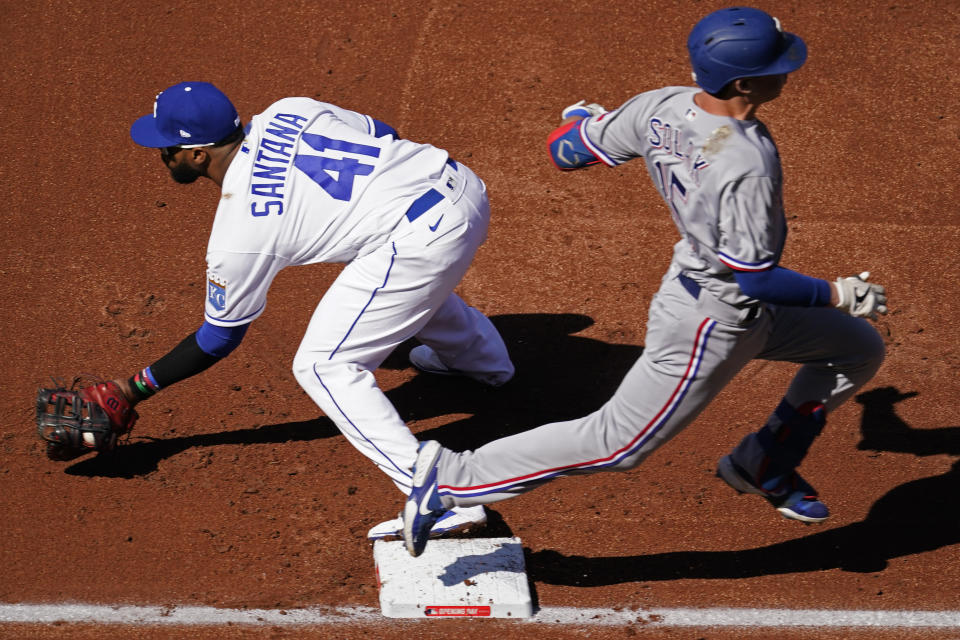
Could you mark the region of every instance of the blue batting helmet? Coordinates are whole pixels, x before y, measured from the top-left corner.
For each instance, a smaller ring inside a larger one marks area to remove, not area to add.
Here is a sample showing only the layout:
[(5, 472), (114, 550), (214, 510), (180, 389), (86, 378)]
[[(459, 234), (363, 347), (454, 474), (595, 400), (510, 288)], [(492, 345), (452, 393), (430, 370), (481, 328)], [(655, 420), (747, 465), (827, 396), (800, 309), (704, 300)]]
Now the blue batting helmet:
[(807, 56), (807, 49), (803, 40), (795, 34), (783, 32), (777, 19), (758, 9), (746, 7), (732, 7), (716, 11), (701, 19), (693, 28), (688, 38), (687, 45), (696, 83), (709, 93), (717, 93), (729, 82), (738, 78), (777, 75), (794, 71), (803, 65)]

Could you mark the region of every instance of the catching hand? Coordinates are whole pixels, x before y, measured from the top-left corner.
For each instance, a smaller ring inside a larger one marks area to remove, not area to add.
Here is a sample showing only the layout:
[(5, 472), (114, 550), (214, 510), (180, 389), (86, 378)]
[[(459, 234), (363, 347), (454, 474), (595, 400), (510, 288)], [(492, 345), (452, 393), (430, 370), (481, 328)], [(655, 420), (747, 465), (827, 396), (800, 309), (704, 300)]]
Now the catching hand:
[(69, 460), (90, 451), (109, 451), (114, 449), (118, 436), (129, 433), (139, 416), (117, 383), (110, 381), (89, 386), (79, 390), (60, 388), (50, 389), (42, 388), (37, 391), (36, 422), (39, 437), (47, 443), (47, 456), (55, 460)]

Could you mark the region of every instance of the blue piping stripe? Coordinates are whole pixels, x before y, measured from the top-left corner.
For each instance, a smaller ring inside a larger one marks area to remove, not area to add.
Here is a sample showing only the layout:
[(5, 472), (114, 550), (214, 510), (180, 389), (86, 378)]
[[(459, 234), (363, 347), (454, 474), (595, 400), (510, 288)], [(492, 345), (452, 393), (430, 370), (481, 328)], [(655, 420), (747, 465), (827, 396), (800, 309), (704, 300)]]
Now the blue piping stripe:
[[(360, 439), (366, 442), (386, 460), (394, 468), (405, 477), (411, 477), (410, 473), (401, 468), (388, 456), (363, 434), (342, 409), (327, 386), (323, 382), (314, 365), (313, 371), (318, 381), (324, 389), (344, 419), (356, 432)], [(395, 243), (392, 244), (393, 252), (383, 283), (372, 292), (370, 298), (358, 315), (338, 345), (331, 353), (327, 360), (332, 359), (334, 354), (338, 351), (350, 335), (361, 317), (372, 302), (377, 293), (387, 284), (397, 253)]]
[(250, 319), (255, 317), (263, 311), (265, 307), (265, 303), (256, 310), (248, 315), (236, 320), (228, 320), (217, 318), (206, 313), (204, 314), (206, 319), (216, 326), (218, 323), (227, 324), (232, 324), (247, 323), (251, 321)]
[(393, 254), (392, 254), (388, 268), (382, 284), (373, 290), (368, 301), (358, 315), (334, 350), (329, 355), (328, 360), (332, 359), (350, 335), (358, 322), (360, 318), (370, 305), (376, 295), (388, 282), (397, 253), (395, 243), (392, 243)]
[(360, 439), (367, 443), (376, 451), (395, 469), (405, 477), (410, 478), (412, 477), (409, 471), (402, 469), (388, 456), (360, 431), (339, 405), (333, 395), (316, 370), (316, 365), (314, 365), (313, 371), (317, 379), (346, 422), (355, 430)]

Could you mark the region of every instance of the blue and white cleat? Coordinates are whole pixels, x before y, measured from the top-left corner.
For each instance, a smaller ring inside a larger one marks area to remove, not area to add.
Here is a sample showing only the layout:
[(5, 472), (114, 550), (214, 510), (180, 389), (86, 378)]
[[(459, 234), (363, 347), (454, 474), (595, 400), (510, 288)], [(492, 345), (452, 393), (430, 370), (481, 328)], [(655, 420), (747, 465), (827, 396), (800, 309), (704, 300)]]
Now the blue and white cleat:
[(748, 474), (727, 455), (720, 459), (716, 474), (737, 492), (760, 495), (767, 499), (783, 517), (807, 523), (819, 523), (829, 518), (829, 509), (819, 499), (814, 488), (794, 471), (785, 483), (786, 487), (784, 491), (776, 493), (768, 492), (757, 486), (749, 479)]
[[(483, 526), (487, 523), (487, 515), (483, 505), (468, 507), (455, 507), (445, 512), (435, 523), (430, 531), (430, 538), (448, 537), (466, 533)], [(382, 540), (387, 541), (403, 539), (403, 519), (401, 514), (395, 518), (377, 524), (368, 531), (367, 538), (371, 540)]]
[(421, 443), (417, 457), (413, 466), (412, 491), (404, 507), (403, 516), (403, 538), (408, 552), (415, 557), (421, 555), (425, 548), (434, 524), (446, 511), (437, 492), (437, 471), (436, 467), (442, 448), (438, 442), (432, 440)]

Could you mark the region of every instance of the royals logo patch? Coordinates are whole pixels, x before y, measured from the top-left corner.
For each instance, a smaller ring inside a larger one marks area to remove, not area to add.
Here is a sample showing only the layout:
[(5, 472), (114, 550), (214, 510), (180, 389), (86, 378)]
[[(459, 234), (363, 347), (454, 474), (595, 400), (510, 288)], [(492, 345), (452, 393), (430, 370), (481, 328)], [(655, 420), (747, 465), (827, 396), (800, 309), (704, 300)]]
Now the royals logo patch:
[(214, 274), (208, 274), (207, 291), (207, 297), (210, 304), (218, 311), (224, 311), (226, 304), (226, 282), (219, 278)]

